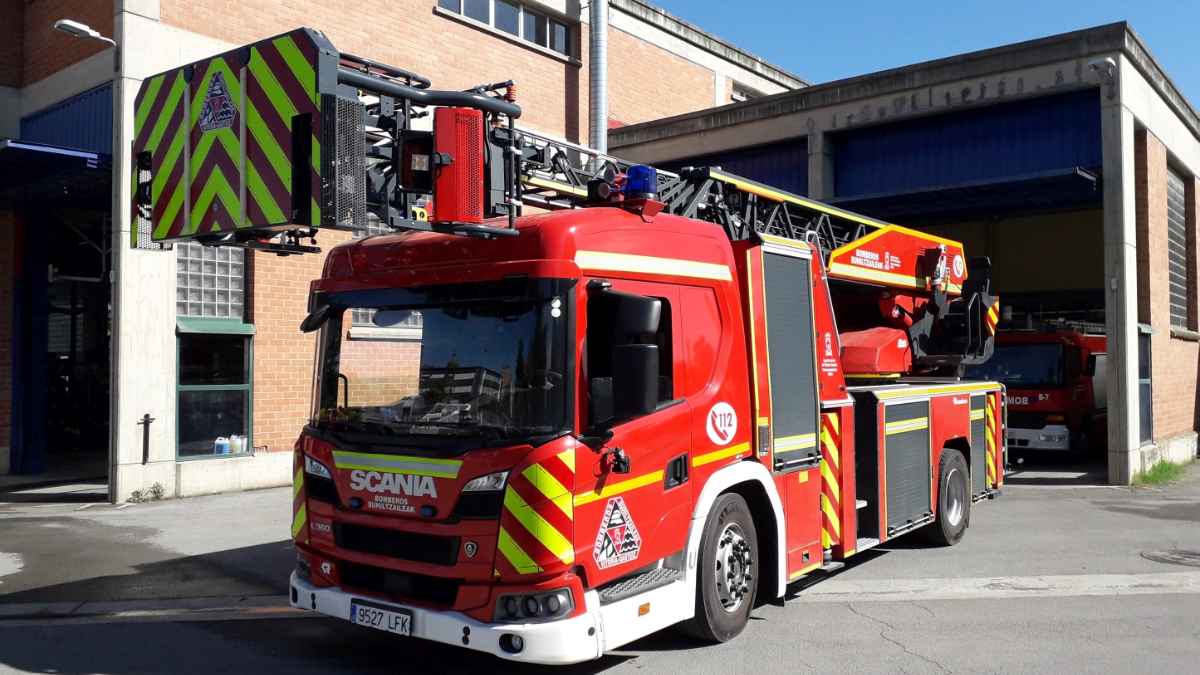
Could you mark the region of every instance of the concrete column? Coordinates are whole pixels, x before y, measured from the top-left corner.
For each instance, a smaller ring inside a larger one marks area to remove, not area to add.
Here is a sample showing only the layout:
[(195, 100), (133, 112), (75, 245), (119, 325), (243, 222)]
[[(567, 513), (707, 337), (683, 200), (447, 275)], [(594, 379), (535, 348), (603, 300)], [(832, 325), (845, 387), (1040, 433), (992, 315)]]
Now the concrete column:
[[(120, 71), (114, 86), (112, 239), (113, 263), (113, 321), (111, 397), (110, 499), (124, 502), (132, 492), (160, 483), (168, 496), (175, 493), (175, 404), (176, 362), (175, 339), (175, 281), (176, 259), (174, 251), (146, 251), (131, 249), (131, 149), (134, 120), (134, 101), (143, 78), (165, 69), (159, 63), (164, 57), (155, 54), (154, 28), (157, 24), (157, 3), (144, 0), (124, 0), (116, 4), (115, 39), (122, 45)], [(149, 439), (150, 461), (142, 465), (143, 433), (137, 422), (147, 412), (154, 418)]]
[(826, 132), (814, 129), (807, 135), (808, 169), (808, 197), (819, 200), (829, 200), (835, 196), (833, 150), (831, 140)]
[(1134, 163), (1135, 139), (1135, 123), (1133, 115), (1118, 98), (1102, 103), (1103, 199), (1104, 261), (1106, 296), (1106, 326), (1108, 338), (1108, 461), (1109, 483), (1128, 484), (1139, 466), (1138, 386), (1137, 317), (1136, 211)]

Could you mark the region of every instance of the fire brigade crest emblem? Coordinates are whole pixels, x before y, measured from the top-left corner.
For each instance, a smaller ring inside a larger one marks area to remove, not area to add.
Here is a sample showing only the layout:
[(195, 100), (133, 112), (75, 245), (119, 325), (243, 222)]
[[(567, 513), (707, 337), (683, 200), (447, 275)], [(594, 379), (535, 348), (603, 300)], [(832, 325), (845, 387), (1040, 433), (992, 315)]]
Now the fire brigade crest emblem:
[(603, 569), (634, 560), (639, 556), (642, 540), (622, 497), (614, 497), (608, 501), (594, 545), (593, 556), (598, 567)]
[(203, 133), (232, 126), (236, 110), (222, 74), (217, 71), (210, 81), (198, 121), (198, 124)]

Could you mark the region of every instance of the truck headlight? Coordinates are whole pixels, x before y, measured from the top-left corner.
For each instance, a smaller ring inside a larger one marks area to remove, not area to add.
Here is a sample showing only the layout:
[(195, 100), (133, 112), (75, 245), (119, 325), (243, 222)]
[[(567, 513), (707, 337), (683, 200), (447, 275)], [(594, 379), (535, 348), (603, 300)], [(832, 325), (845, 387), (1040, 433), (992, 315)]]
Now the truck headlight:
[(309, 456), (305, 454), (305, 472), (312, 475), (332, 480), (332, 476), (330, 470), (323, 464)]
[(470, 481), (463, 487), (462, 492), (480, 492), (497, 491), (502, 490), (505, 486), (509, 471), (501, 471), (475, 478)]
[(538, 622), (553, 620), (568, 615), (574, 610), (573, 600), (569, 589), (565, 588), (548, 592), (524, 594), (513, 594), (500, 596), (496, 604), (495, 613), (495, 621), (505, 623)]

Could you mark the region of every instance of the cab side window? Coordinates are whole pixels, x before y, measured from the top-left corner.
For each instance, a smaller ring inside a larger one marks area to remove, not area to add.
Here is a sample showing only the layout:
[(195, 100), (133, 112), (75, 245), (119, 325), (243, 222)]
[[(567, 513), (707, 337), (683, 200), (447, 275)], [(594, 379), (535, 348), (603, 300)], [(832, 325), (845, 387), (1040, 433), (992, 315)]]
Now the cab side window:
[(587, 313), (586, 360), (585, 367), (589, 385), (589, 415), (593, 425), (602, 424), (618, 416), (619, 402), (616, 406), (613, 399), (614, 351), (618, 345), (634, 344), (653, 345), (658, 348), (658, 370), (656, 400), (659, 404), (675, 400), (676, 384), (673, 375), (673, 321), (671, 303), (665, 298), (655, 297), (661, 304), (661, 313), (656, 330), (650, 333), (630, 334), (621, 329), (616, 303), (589, 300)]

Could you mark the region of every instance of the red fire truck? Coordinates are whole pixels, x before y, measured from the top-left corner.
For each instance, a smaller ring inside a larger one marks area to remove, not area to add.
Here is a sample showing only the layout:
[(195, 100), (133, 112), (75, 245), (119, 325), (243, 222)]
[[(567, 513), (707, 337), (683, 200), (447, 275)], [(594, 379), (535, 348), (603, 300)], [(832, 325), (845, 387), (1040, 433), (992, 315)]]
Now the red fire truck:
[(292, 605), (374, 628), (491, 653), (507, 659), (546, 663), (580, 662), (677, 623), (706, 640), (727, 641), (742, 632), (754, 603), (783, 596), (788, 583), (913, 530), (945, 546), (963, 537), (973, 503), (995, 495), (1003, 480), (1003, 386), (959, 379), (962, 368), (990, 356), (996, 316), (986, 260), (966, 261), (961, 244), (878, 221), (706, 167), (663, 173), (520, 130), (512, 82), (441, 92), (416, 74), (337, 51), (320, 32), (303, 28), (146, 79), (138, 98), (135, 244), (152, 247), (176, 238), (290, 254), (315, 251), (316, 227), (391, 231), (349, 241), (330, 250), (301, 328), (317, 335), (313, 413), (295, 446), (293, 535), (299, 558), (290, 582)]
[(1047, 451), (1083, 453), (1105, 447), (1107, 431), (1105, 384), (1106, 356), (1106, 337), (1100, 332), (1101, 326), (1069, 325), (1063, 324), (1027, 329), (1011, 329), (998, 331), (993, 357), (985, 363), (971, 367), (968, 372), (969, 377), (996, 380), (1006, 385), (1008, 412), (1007, 446), (1014, 451)]

